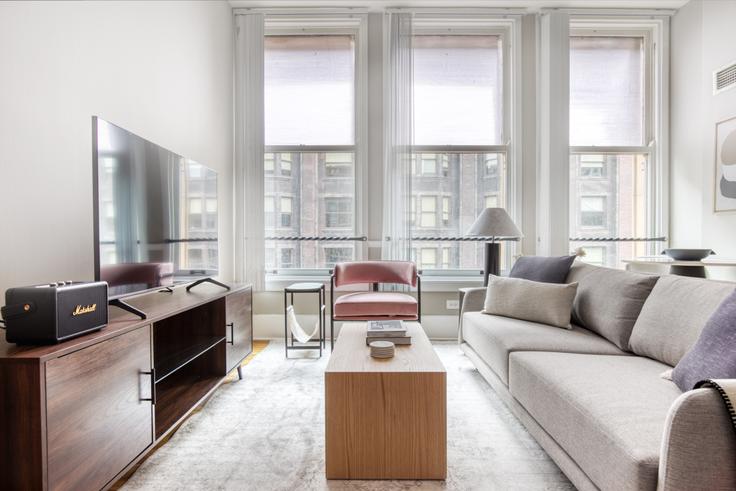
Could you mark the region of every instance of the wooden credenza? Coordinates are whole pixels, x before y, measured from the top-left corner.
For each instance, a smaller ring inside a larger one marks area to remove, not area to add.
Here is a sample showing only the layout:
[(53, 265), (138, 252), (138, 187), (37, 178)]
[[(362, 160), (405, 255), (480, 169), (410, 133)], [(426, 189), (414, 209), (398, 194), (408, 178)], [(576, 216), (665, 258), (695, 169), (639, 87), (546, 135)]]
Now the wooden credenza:
[(216, 389), (224, 379), (252, 351), (252, 289), (246, 285), (235, 285), (228, 291), (211, 284), (201, 284), (187, 293), (184, 288), (175, 288), (173, 293), (152, 293), (125, 300), (148, 314), (145, 320), (111, 307), (109, 324), (102, 330), (55, 345), (27, 347), (0, 342), (0, 490), (98, 490), (110, 487)]

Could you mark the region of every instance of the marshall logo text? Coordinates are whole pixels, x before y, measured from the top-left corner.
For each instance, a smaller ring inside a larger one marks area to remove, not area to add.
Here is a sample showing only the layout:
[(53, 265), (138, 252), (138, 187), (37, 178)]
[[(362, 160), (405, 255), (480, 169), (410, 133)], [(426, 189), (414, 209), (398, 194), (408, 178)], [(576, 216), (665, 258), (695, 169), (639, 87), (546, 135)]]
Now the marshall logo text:
[(75, 309), (72, 313), (73, 316), (77, 316), (89, 313), (96, 311), (96, 304), (92, 304), (90, 305), (85, 306), (79, 305), (77, 305)]

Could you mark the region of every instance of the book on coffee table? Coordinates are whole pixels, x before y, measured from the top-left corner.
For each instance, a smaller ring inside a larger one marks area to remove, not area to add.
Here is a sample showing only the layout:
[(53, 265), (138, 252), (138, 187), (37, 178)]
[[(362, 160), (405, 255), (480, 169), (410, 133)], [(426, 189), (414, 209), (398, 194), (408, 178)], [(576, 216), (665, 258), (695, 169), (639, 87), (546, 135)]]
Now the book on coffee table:
[(396, 345), (411, 345), (411, 336), (393, 336), (377, 337), (379, 336), (371, 337), (372, 336), (366, 337), (366, 345), (370, 345), (371, 342), (378, 341), (388, 341), (393, 343)]
[(382, 320), (378, 321), (367, 321), (367, 337), (392, 337), (396, 336), (400, 337), (406, 335), (406, 327), (402, 321), (398, 320)]

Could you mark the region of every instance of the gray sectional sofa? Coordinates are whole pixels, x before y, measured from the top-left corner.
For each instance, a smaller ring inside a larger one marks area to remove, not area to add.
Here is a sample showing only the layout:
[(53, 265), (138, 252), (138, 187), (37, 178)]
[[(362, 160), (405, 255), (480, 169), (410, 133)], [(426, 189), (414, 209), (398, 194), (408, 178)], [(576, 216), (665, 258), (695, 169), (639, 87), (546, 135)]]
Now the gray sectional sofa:
[(675, 384), (660, 375), (675, 365), (696, 341), (702, 328), (719, 303), (734, 290), (735, 284), (668, 275), (659, 277), (575, 263), (566, 280), (579, 283), (573, 311), (573, 328), (568, 330), (531, 322), (481, 313), (486, 293), (485, 287), (467, 290), (461, 309), (460, 343), (463, 350), (485, 378), (577, 488), (615, 490), (736, 490), (736, 435), (723, 401), (714, 389), (699, 389), (682, 393)]

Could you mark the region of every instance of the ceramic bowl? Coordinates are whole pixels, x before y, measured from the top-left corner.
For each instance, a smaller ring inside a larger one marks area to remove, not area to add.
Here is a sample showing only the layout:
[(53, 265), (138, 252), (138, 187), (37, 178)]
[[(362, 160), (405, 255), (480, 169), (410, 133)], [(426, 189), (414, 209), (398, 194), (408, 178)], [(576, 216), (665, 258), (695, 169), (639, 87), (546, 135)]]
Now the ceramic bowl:
[(699, 261), (709, 256), (715, 254), (711, 249), (665, 249), (662, 253), (675, 260), (684, 261)]

